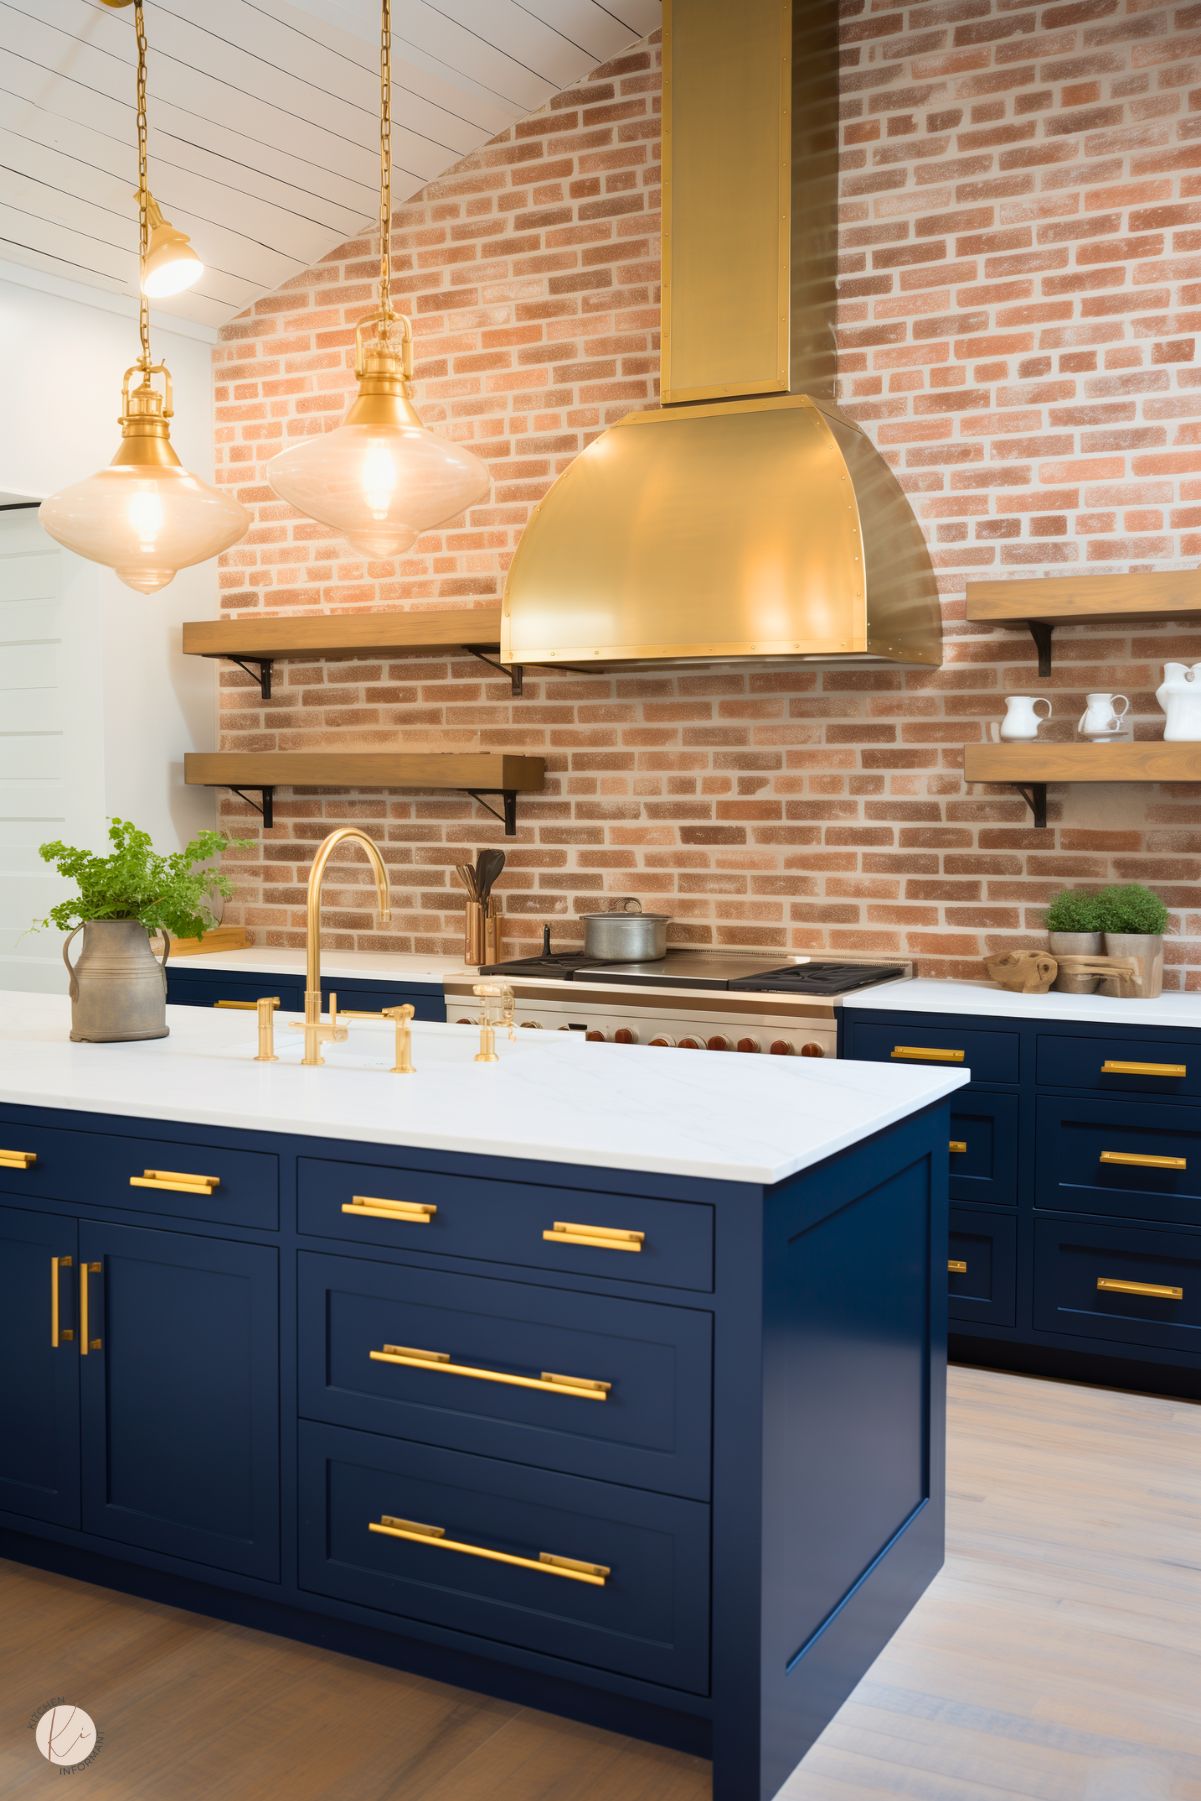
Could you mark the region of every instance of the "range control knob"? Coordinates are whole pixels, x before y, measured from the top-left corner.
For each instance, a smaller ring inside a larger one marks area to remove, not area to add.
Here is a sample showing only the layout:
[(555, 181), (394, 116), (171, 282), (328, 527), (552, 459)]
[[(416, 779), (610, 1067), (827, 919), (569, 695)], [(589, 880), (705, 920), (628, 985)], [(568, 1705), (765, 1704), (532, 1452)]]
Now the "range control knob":
[(522, 1029), (543, 1029), (542, 1022), (531, 1020), (520, 1021)]
[(703, 1041), (694, 1035), (690, 1035), (680, 1038), (678, 1048), (694, 1049), (699, 1050), (705, 1048)]
[(707, 1040), (706, 1048), (712, 1051), (728, 1051), (733, 1048), (728, 1038), (718, 1033)]
[(620, 1028), (614, 1032), (614, 1042), (621, 1044), (638, 1044), (638, 1034), (629, 1028)]
[(650, 1040), (651, 1047), (673, 1047), (676, 1041), (671, 1037), (665, 1034), (661, 1034)]
[(814, 1042), (809, 1042), (801, 1046), (800, 1055), (807, 1057), (824, 1057), (826, 1053), (824, 1048), (821, 1044)]
[(750, 1037), (742, 1037), (737, 1042), (736, 1049), (743, 1053), (758, 1053), (761, 1049), (761, 1045), (757, 1039)]
[(794, 1048), (790, 1042), (781, 1039), (777, 1039), (770, 1044), (770, 1054), (781, 1055), (790, 1055), (794, 1054)]
[(606, 1034), (602, 1031), (598, 1029), (588, 1029), (585, 1034), (586, 1041), (598, 1042), (602, 1042), (606, 1041)]
[(460, 1017), (456, 1023), (460, 1025), (472, 1025), (478, 1023), (478, 1022), (467, 1017)]

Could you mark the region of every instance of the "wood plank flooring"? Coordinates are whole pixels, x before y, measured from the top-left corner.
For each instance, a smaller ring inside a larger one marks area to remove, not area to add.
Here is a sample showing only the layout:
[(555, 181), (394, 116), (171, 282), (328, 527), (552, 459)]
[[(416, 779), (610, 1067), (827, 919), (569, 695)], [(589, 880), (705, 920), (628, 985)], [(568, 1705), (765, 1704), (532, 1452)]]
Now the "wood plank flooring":
[[(949, 1556), (946, 1569), (781, 1794), (792, 1801), (1201, 1801), (1201, 1407), (957, 1368), (951, 1371)], [(71, 1793), (95, 1801), (242, 1801), (285, 1794), (289, 1801), (708, 1801), (708, 1764), (496, 1701), (3, 1562), (0, 1566), (0, 1798), (43, 1795), (51, 1774), (35, 1750), (26, 1719), (37, 1703), (62, 1694), (94, 1714), (105, 1744)]]

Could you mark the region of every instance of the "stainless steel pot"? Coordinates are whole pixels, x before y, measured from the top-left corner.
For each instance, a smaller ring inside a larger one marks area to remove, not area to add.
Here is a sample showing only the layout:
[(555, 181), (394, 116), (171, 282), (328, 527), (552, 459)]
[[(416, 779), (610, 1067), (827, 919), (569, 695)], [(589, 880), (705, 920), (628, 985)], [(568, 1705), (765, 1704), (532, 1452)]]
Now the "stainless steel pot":
[(582, 914), (585, 927), (585, 954), (610, 962), (639, 962), (660, 960), (665, 954), (669, 915), (643, 912), (639, 901), (631, 897), (618, 900), (610, 912)]

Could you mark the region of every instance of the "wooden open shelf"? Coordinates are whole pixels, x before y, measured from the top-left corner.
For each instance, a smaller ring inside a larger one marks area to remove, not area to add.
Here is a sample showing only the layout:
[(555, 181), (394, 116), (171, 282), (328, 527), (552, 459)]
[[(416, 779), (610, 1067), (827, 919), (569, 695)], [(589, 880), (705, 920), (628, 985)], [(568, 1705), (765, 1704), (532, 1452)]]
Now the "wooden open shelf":
[(389, 610), (363, 613), (342, 613), (264, 618), (217, 619), (183, 624), (183, 653), (232, 661), (258, 681), (263, 700), (271, 699), (271, 666), (279, 659), (330, 659), (381, 656), (450, 648), (466, 652), (511, 678), (514, 695), (522, 693), (522, 667), (499, 664), (501, 609), (499, 602), (484, 606), (436, 611)]
[(964, 778), (970, 782), (1009, 783), (1019, 788), (1029, 803), (1037, 827), (1046, 825), (1046, 785), (1051, 782), (1078, 783), (1125, 782), (1201, 782), (1201, 744), (1166, 743), (1158, 740), (1109, 742), (976, 744), (965, 747)]
[[(272, 826), (274, 791), (279, 786), (339, 789), (415, 789), (467, 792), (504, 823), (507, 837), (515, 835), (517, 794), (537, 791), (544, 786), (545, 762), (541, 757), (487, 752), (428, 752), (424, 753), (303, 751), (247, 753), (232, 752), (186, 753), (184, 778), (187, 784), (227, 787), (248, 800), (247, 790), (258, 791), (265, 828)], [(503, 813), (488, 804), (487, 794), (502, 798)]]
[(1201, 626), (1201, 570), (1135, 572), (1126, 574), (1069, 576), (1019, 580), (984, 580), (968, 582), (966, 616), (972, 622), (1028, 626), (1038, 650), (1040, 677), (1051, 673), (1052, 632), (1060, 624), (1126, 623), (1164, 619), (1193, 619)]

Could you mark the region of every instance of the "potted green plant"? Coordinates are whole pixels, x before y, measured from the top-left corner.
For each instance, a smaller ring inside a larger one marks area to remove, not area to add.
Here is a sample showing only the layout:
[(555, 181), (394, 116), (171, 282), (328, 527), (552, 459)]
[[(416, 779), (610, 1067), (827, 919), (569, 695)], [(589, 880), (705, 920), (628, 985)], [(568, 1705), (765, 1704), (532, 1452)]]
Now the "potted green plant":
[[(1064, 890), (1054, 897), (1048, 908), (1046, 919), (1051, 954), (1058, 957), (1079, 956), (1099, 956), (1103, 950), (1101, 919), (1098, 895), (1080, 890)], [(1061, 971), (1052, 985), (1056, 991), (1076, 994), (1091, 993), (1097, 988), (1099, 977)]]
[[(103, 856), (53, 840), (40, 846), (39, 856), (76, 884), (76, 893), (52, 907), (40, 924), (69, 932), (62, 951), (70, 977), (73, 1040), (94, 1042), (142, 1040), (167, 1036), (165, 967), (171, 935), (200, 938), (214, 923), (212, 897), (232, 894), (230, 878), (208, 865), (227, 850), (248, 841), (233, 841), (216, 831), (202, 831), (180, 851), (165, 855), (155, 851), (149, 834), (125, 820), (113, 817), (107, 830), (112, 852)], [(82, 929), (83, 947), (76, 965), (71, 964), (69, 948)], [(150, 937), (159, 932), (163, 938), (161, 961), (154, 953)]]
[(1138, 966), (1138, 978), (1119, 976), (1104, 978), (1099, 986), (1102, 994), (1126, 998), (1156, 998), (1162, 991), (1164, 954), (1163, 940), (1169, 921), (1167, 908), (1157, 895), (1141, 884), (1113, 885), (1102, 890), (1098, 898), (1106, 954), (1133, 959)]

